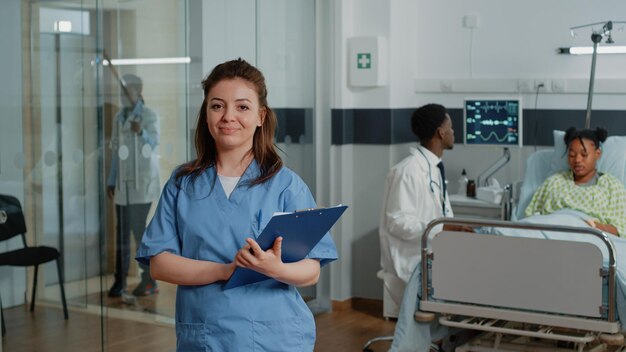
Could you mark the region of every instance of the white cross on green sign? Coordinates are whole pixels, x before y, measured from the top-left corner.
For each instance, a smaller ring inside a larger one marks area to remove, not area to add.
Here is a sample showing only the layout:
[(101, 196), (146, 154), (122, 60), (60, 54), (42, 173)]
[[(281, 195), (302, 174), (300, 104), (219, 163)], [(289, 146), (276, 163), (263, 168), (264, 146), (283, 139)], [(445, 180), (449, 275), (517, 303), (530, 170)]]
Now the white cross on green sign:
[(357, 68), (360, 69), (371, 69), (371, 53), (358, 53), (357, 56)]

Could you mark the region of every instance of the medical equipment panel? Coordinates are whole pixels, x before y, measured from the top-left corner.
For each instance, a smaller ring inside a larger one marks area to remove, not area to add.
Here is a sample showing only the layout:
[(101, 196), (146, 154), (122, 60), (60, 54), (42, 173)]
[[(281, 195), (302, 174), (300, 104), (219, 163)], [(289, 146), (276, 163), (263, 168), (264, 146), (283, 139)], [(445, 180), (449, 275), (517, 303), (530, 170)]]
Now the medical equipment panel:
[(515, 146), (522, 146), (522, 108), (521, 99), (517, 98), (467, 98), (464, 102), (464, 144), (469, 145)]

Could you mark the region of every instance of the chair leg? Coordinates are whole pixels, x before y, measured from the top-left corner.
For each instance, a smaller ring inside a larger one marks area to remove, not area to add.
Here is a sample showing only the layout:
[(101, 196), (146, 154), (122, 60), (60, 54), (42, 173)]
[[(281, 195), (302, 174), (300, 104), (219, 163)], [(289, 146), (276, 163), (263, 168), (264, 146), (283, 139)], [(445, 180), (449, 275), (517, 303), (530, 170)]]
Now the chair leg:
[(30, 311), (33, 312), (34, 312), (35, 297), (37, 284), (38, 278), (38, 265), (35, 266), (34, 277), (32, 293), (31, 304)]
[(4, 319), (3, 308), (1, 298), (0, 299), (0, 312), (2, 328), (2, 336), (5, 336), (6, 334), (6, 328)]
[(63, 274), (61, 268), (60, 260), (58, 258), (56, 261), (59, 280), (59, 284), (61, 292), (62, 304), (63, 304), (64, 316), (65, 320), (68, 320), (68, 313), (66, 300), (64, 288), (64, 281)]

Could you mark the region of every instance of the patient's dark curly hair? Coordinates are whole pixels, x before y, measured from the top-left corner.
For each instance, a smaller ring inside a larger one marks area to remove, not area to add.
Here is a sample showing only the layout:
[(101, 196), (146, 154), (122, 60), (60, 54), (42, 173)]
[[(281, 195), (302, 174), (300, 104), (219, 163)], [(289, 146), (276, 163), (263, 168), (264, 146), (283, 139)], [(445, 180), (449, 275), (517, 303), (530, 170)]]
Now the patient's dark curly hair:
[(431, 140), (437, 130), (445, 120), (447, 112), (446, 108), (444, 106), (437, 104), (427, 104), (415, 110), (412, 115), (411, 120), (411, 127), (413, 132), (422, 144)]
[(565, 133), (564, 138), (564, 142), (569, 149), (570, 143), (574, 140), (579, 140), (584, 149), (585, 147), (582, 139), (587, 139), (593, 142), (596, 148), (599, 148), (601, 143), (605, 141), (608, 137), (608, 133), (606, 129), (598, 127), (594, 130), (588, 129), (583, 129), (579, 130), (574, 127), (570, 127)]

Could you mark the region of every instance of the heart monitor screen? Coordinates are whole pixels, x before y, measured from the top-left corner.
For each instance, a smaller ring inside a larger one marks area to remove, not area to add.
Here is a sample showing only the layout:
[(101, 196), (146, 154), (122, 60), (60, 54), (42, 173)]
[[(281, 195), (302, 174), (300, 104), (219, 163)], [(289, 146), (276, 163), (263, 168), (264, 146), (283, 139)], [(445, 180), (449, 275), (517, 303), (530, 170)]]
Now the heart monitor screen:
[(521, 145), (521, 105), (520, 100), (512, 99), (466, 99), (464, 107), (464, 143), (470, 145), (495, 145), (510, 146)]

